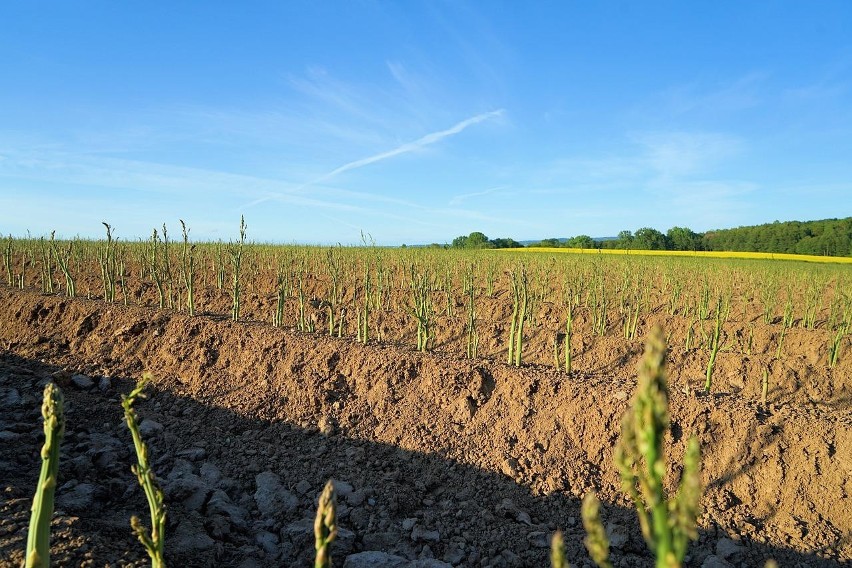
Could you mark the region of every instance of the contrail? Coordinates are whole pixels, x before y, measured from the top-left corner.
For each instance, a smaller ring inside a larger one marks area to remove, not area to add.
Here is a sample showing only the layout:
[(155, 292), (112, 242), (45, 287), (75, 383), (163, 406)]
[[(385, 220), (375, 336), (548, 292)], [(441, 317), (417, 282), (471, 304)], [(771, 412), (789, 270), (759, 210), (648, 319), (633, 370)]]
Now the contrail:
[(500, 190), (506, 189), (508, 186), (503, 185), (481, 191), (465, 194), (456, 195), (450, 200), (449, 205), (452, 206), (458, 205), (464, 200), (473, 197), (482, 196), (490, 194)]
[(504, 113), (504, 108), (480, 114), (464, 120), (445, 130), (428, 134), (413, 142), (405, 143), (392, 150), (347, 163), (335, 169), (305, 185), (311, 185), (325, 181), (343, 172), (358, 168), (390, 158), (398, 155), (415, 151), (426, 146), (434, 144), (450, 136), (460, 133), (468, 127), (492, 118), (500, 116)]
[[(479, 114), (464, 120), (447, 129), (428, 134), (412, 142), (405, 143), (391, 150), (347, 163), (309, 182), (302, 184), (289, 193), (296, 193), (308, 187), (328, 180), (344, 172), (362, 167), (399, 155), (415, 151), (419, 149), (436, 143), (448, 137), (459, 133), (473, 125), (505, 114), (505, 109), (500, 109)], [(257, 205), (275, 198), (275, 195), (269, 195), (257, 199), (239, 208), (240, 210)]]

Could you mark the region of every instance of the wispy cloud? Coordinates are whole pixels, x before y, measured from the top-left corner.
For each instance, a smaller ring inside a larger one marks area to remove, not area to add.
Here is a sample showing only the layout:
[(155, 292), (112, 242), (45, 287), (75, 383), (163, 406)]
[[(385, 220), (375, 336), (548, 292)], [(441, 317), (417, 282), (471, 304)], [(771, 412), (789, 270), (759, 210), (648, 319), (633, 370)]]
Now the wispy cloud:
[(196, 168), (139, 160), (131, 160), (84, 154), (67, 151), (26, 151), (22, 152), (5, 152), (6, 158), (0, 167), (0, 178), (46, 182), (73, 186), (106, 188), (156, 194), (179, 194), (184, 197), (216, 194), (252, 196), (268, 188), (282, 187), (283, 183), (255, 176), (236, 174), (203, 168)]
[(377, 94), (366, 92), (356, 86), (338, 80), (331, 76), (325, 69), (317, 67), (310, 67), (306, 77), (290, 77), (290, 83), (298, 92), (307, 97), (307, 101), (315, 101), (323, 104), (322, 108), (335, 110), (344, 113), (345, 116), (358, 118), (364, 120), (373, 121), (380, 117), (375, 112), (375, 106), (370, 100), (370, 96)]
[[(601, 200), (608, 199), (619, 202), (623, 208), (605, 207), (609, 220), (608, 226), (635, 229), (643, 225), (663, 229), (679, 223), (700, 230), (746, 221), (753, 194), (761, 185), (740, 176), (737, 165), (749, 148), (748, 141), (732, 133), (693, 130), (635, 132), (625, 137), (626, 145), (618, 152), (599, 157), (578, 155), (561, 159), (541, 168), (527, 183), (519, 179), (516, 184), (530, 186), (529, 193), (545, 195), (556, 203), (564, 203), (570, 198), (571, 207), (564, 214), (579, 219), (571, 212), (582, 211), (587, 213), (600, 207)], [(637, 226), (637, 211), (643, 215)]]
[(403, 144), (391, 150), (347, 163), (327, 173), (306, 185), (311, 185), (328, 180), (344, 172), (359, 168), (403, 154), (414, 152), (428, 146), (439, 142), (450, 136), (460, 133), (471, 126), (493, 118), (501, 117), (505, 112), (504, 108), (479, 114), (464, 120), (447, 129), (428, 134), (412, 142)]
[(398, 85), (409, 94), (415, 94), (419, 95), (424, 89), (423, 83), (410, 72), (401, 62), (395, 61), (385, 61), (391, 75)]
[[(438, 143), (447, 138), (460, 133), (469, 127), (487, 120), (496, 118), (505, 114), (504, 108), (479, 114), (461, 121), (447, 129), (428, 134), (412, 142), (405, 143), (391, 150), (346, 163), (318, 177), (295, 188), (294, 193), (302, 191), (309, 187), (324, 183), (344, 172), (360, 168), (404, 154), (411, 153), (431, 145)], [(258, 198), (242, 206), (241, 210), (253, 207), (280, 196), (275, 194), (269, 194)]]
[(482, 191), (463, 194), (460, 194), (452, 197), (449, 202), (449, 206), (455, 206), (459, 205), (464, 201), (471, 198), (476, 197), (492, 194), (498, 191), (506, 189), (509, 186), (502, 185), (496, 187), (490, 188)]
[(755, 107), (761, 103), (762, 98), (762, 91), (769, 77), (768, 72), (754, 71), (726, 84), (710, 86), (694, 83), (676, 86), (659, 93), (652, 104), (660, 110), (671, 113), (676, 116), (692, 113), (704, 114), (708, 113), (713, 114), (736, 112)]
[(784, 101), (796, 103), (811, 103), (827, 102), (833, 99), (838, 99), (849, 93), (851, 84), (849, 79), (852, 68), (852, 57), (849, 56), (830, 62), (817, 74), (815, 79), (805, 83), (791, 86), (781, 92)]
[(643, 147), (645, 163), (655, 171), (656, 175), (668, 178), (686, 176), (703, 173), (743, 151), (745, 144), (740, 138), (727, 134), (711, 132), (679, 132), (660, 132), (640, 134), (634, 138)]

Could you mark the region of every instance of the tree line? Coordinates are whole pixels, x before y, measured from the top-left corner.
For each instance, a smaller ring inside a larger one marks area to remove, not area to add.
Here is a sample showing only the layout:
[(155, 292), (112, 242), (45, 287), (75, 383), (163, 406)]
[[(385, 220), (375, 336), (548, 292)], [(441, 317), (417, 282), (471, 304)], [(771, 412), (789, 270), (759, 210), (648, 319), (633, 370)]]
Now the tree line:
[[(798, 221), (778, 222), (698, 233), (686, 227), (672, 227), (665, 233), (650, 227), (639, 228), (635, 233), (624, 229), (615, 238), (595, 239), (587, 235), (580, 235), (565, 239), (549, 238), (527, 245), (531, 247), (551, 247), (644, 250), (711, 251), (737, 251), (802, 254), (832, 256), (852, 256), (852, 217), (802, 222)], [(487, 248), (520, 248), (522, 244), (510, 238), (490, 239), (481, 232), (474, 232), (469, 235), (456, 237), (450, 247), (466, 249)]]
[(451, 248), (472, 249), (481, 249), (488, 248), (492, 249), (499, 248), (522, 248), (524, 245), (510, 238), (504, 238), (490, 239), (481, 232), (473, 232), (466, 236), (462, 235), (452, 240)]

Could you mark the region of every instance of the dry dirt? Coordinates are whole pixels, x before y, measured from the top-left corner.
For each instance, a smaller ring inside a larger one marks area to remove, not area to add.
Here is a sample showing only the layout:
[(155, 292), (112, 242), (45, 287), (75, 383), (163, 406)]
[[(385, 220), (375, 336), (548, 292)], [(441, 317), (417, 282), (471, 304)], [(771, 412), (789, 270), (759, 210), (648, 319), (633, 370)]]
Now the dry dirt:
[[(635, 517), (620, 491), (612, 457), (621, 417), (633, 393), (641, 340), (629, 342), (613, 337), (582, 339), (576, 372), (569, 376), (541, 363), (509, 368), (483, 339), (487, 358), (465, 360), (446, 352), (421, 354), (396, 344), (369, 345), (206, 315), (194, 318), (166, 311), (51, 296), (0, 287), (0, 481), (4, 494), (0, 511), (0, 566), (17, 566), (22, 561), (31, 499), (36, 483), (42, 437), (39, 408), (44, 381), (55, 380), (65, 389), (68, 425), (63, 443), (52, 550), (56, 566), (142, 566), (149, 562), (128, 527), (131, 514), (147, 518), (144, 497), (129, 469), (134, 458), (118, 400), (145, 370), (155, 373), (148, 399), (137, 406), (156, 472), (164, 485), (169, 512), (166, 557), (175, 566), (308, 566), (312, 555), (312, 519), (318, 494), (329, 477), (338, 483), (341, 536), (334, 552), (337, 566), (420, 566), (547, 566), (549, 535), (561, 527), (573, 566), (592, 566), (582, 546), (578, 500), (590, 489), (597, 490), (604, 504), (602, 516), (611, 534), (615, 566), (652, 566)], [(704, 397), (682, 389), (699, 385), (705, 362), (697, 353), (672, 348), (670, 464), (679, 463), (687, 436), (695, 432), (702, 446), (704, 494), (699, 539), (690, 546), (687, 566), (759, 566), (772, 557), (782, 566), (840, 566), (852, 561), (852, 382), (849, 357), (832, 370), (820, 363), (825, 340), (792, 329), (785, 342), (794, 356), (769, 365), (770, 332), (758, 327), (754, 357), (722, 352), (714, 393)], [(758, 403), (760, 371), (770, 365), (770, 405)], [(674, 337), (686, 331), (660, 315)], [(538, 360), (547, 361), (547, 340), (540, 339)], [(730, 341), (741, 340), (744, 328), (728, 330)], [(679, 472), (670, 465), (670, 480)]]

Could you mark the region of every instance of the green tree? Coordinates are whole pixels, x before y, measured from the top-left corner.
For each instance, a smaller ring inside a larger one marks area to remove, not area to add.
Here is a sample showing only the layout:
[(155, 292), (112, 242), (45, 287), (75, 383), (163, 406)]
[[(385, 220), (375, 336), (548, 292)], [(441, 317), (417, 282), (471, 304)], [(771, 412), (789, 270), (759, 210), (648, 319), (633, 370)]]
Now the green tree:
[(457, 237), (453, 240), (451, 244), (452, 248), (467, 248), (468, 237), (463, 235)]
[(852, 218), (846, 218), (801, 222), (797, 221), (779, 222), (707, 232), (702, 239), (702, 246), (708, 250), (769, 252), (782, 253), (816, 254), (834, 256), (846, 256), (852, 254)]
[(590, 249), (596, 247), (595, 241), (590, 236), (586, 235), (579, 235), (569, 239), (564, 245), (571, 248)]
[(488, 247), (489, 241), (488, 237), (484, 234), (480, 232), (473, 232), (467, 237), (466, 248), (479, 249)]
[(668, 246), (671, 250), (686, 251), (702, 250), (702, 236), (688, 228), (675, 226), (669, 229), (666, 236)]
[(634, 237), (631, 231), (627, 230), (620, 231), (616, 240), (615, 239), (614, 247), (620, 249), (629, 249), (633, 248)]
[(666, 237), (659, 231), (655, 229), (647, 227), (638, 229), (633, 239), (633, 248), (641, 250), (664, 250), (667, 248), (666, 243)]
[(515, 240), (507, 237), (508, 238), (499, 238), (493, 239), (489, 241), (490, 248), (523, 248), (522, 244)]
[(559, 239), (555, 238), (548, 238), (543, 240), (530, 246), (539, 247), (549, 247), (554, 248), (562, 246), (562, 244)]

